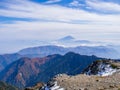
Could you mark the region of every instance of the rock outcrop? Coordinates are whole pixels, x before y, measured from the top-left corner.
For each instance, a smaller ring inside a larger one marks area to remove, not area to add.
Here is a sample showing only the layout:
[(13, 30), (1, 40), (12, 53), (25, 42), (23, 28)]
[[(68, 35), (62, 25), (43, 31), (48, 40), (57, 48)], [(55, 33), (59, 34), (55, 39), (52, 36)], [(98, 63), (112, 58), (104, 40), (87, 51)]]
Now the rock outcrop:
[(114, 60), (98, 60), (96, 61), (95, 61), (84, 70), (83, 73), (88, 75), (92, 75), (105, 76), (111, 75), (116, 72), (119, 71), (120, 67), (120, 61)]
[(54, 78), (55, 82), (59, 83), (58, 84), (58, 86), (62, 87), (66, 90), (120, 90), (120, 72), (117, 72), (110, 76), (105, 76), (105, 77), (94, 75), (89, 76), (84, 74), (82, 74), (75, 76), (62, 75)]
[(37, 83), (37, 84), (31, 87), (28, 87), (24, 89), (26, 90), (40, 90), (44, 87), (44, 83)]

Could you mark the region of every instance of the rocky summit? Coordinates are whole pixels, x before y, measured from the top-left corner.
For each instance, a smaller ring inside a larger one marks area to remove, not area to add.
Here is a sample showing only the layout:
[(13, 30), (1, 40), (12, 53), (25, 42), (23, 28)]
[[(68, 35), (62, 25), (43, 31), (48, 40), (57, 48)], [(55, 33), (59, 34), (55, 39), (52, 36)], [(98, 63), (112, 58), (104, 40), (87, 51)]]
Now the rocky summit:
[[(65, 89), (62, 90), (120, 90), (120, 72), (116, 72), (118, 73), (114, 73), (113, 75), (107, 76), (100, 76), (94, 75), (90, 76), (83, 74), (82, 74), (75, 76), (61, 75), (57, 77), (54, 78), (54, 81), (57, 82), (57, 86), (61, 86), (60, 87)], [(50, 89), (53, 90), (60, 90), (58, 89)], [(55, 85), (54, 86), (55, 88)]]
[(88, 75), (92, 75), (105, 76), (111, 75), (116, 72), (119, 71), (120, 67), (120, 61), (114, 60), (98, 60), (96, 61), (95, 61), (84, 70), (83, 73)]
[(48, 84), (44, 86), (36, 89), (32, 88), (26, 89), (24, 90), (120, 90), (120, 72), (117, 72), (112, 75), (108, 76), (103, 76), (91, 75), (91, 76), (83, 74), (78, 75), (74, 76), (69, 76), (65, 74), (62, 74), (57, 76), (47, 83)]
[[(120, 63), (119, 61), (107, 60), (97, 60), (99, 61), (95, 61), (89, 66), (85, 69), (83, 74), (75, 75), (73, 76), (65, 74), (61, 74), (57, 75), (46, 84), (40, 88), (38, 89), (27, 89), (30, 90), (120, 90)], [(108, 74), (106, 70), (110, 70), (108, 69), (115, 71), (113, 72)], [(105, 75), (97, 74), (101, 72), (106, 74)], [(90, 73), (88, 75), (87, 71), (92, 71), (90, 72), (92, 73), (88, 72)], [(103, 68), (100, 68), (101, 67)]]

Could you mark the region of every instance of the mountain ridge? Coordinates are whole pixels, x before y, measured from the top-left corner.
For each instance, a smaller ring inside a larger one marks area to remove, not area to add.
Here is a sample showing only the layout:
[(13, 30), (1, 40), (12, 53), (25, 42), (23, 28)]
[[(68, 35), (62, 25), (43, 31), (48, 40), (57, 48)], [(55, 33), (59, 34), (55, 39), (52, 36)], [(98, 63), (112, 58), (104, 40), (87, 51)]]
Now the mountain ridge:
[(14, 61), (15, 61), (22, 57), (27, 57), (31, 58), (38, 57), (44, 57), (49, 55), (56, 54), (64, 55), (66, 53), (71, 51), (72, 52), (78, 53), (82, 55), (90, 55), (88, 56), (94, 55), (99, 57), (108, 58), (113, 58), (117, 59), (119, 58), (119, 54), (115, 49), (106, 47), (104, 46), (98, 46), (94, 47), (84, 46), (71, 47), (67, 48), (66, 46), (66, 48), (64, 47), (52, 45), (47, 45), (49, 46), (45, 46), (33, 47), (23, 49), (16, 53), (10, 54), (0, 55), (0, 71), (4, 69), (6, 66)]
[(81, 55), (71, 52), (68, 53), (62, 56), (57, 54), (54, 55), (50, 55), (46, 57), (42, 58), (32, 58), (34, 59), (26, 58), (22, 58), (17, 61), (14, 62), (4, 69), (0, 74), (0, 80), (2, 80), (6, 82), (14, 85), (19, 87), (23, 87), (27, 86), (32, 85), (37, 82), (42, 81), (42, 82), (46, 82), (51, 78), (58, 74), (63, 73), (69, 74), (71, 75), (75, 75), (81, 73), (81, 71), (94, 61), (101, 58), (99, 58), (95, 56), (91, 56)]

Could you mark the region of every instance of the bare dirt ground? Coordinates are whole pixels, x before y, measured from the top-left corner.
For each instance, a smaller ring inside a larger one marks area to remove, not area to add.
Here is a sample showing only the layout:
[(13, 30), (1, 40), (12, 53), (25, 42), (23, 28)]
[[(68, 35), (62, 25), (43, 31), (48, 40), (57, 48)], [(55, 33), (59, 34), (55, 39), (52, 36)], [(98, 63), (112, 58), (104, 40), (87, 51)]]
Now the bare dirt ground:
[(65, 74), (61, 75), (60, 75), (54, 78), (58, 83), (58, 85), (64, 88), (66, 89), (64, 90), (120, 90), (120, 71), (117, 72), (110, 76), (104, 76), (106, 77), (91, 75), (93, 76), (90, 76), (82, 74), (76, 76), (72, 76), (64, 75)]

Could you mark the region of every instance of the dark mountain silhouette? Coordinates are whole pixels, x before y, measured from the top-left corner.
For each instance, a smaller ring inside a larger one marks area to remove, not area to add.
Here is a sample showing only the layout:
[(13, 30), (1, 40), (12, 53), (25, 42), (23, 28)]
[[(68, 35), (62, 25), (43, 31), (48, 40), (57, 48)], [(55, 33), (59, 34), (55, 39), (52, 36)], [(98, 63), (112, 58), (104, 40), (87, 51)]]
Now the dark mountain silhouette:
[(55, 54), (56, 55), (50, 55), (46, 57), (42, 58), (32, 58), (34, 59), (26, 58), (22, 58), (17, 61), (14, 62), (5, 68), (0, 74), (0, 80), (4, 81), (10, 84), (12, 84), (19, 87), (23, 87), (31, 85), (40, 81), (42, 82), (46, 82), (51, 78), (58, 74), (65, 73), (69, 75), (73, 75), (80, 74), (83, 69), (84, 69), (94, 61), (99, 59), (101, 59), (95, 56), (91, 56), (81, 55), (71, 52), (69, 52), (63, 56)]

